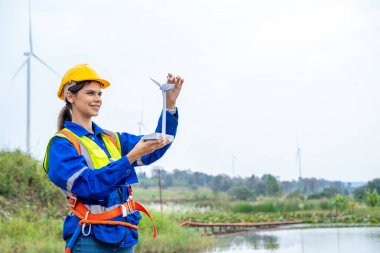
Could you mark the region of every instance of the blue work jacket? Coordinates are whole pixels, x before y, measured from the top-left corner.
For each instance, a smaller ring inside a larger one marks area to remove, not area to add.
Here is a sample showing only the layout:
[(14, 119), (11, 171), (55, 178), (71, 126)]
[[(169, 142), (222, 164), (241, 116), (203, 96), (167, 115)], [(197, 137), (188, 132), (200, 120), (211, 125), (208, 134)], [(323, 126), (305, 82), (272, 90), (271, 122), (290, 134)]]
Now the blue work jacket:
[[(105, 207), (109, 207), (126, 202), (129, 195), (129, 185), (138, 183), (138, 179), (134, 167), (138, 166), (136, 161), (131, 165), (126, 156), (140, 140), (142, 136), (138, 136), (127, 133), (117, 133), (120, 140), (122, 152), (122, 158), (116, 161), (111, 162), (106, 166), (99, 169), (92, 169), (88, 168), (81, 170), (88, 166), (85, 159), (82, 155), (78, 155), (77, 151), (69, 140), (56, 136), (51, 140), (50, 148), (48, 151), (48, 175), (51, 181), (59, 187), (76, 195), (79, 201), (85, 204), (92, 205), (100, 205)], [(100, 241), (108, 243), (120, 244), (120, 247), (126, 247), (134, 245), (138, 243), (138, 234), (136, 230), (125, 226), (97, 225), (92, 225), (90, 236)], [(92, 122), (94, 133), (89, 132), (81, 126), (70, 121), (66, 121), (63, 126), (80, 137), (85, 136), (91, 139), (110, 156), (100, 135), (104, 130)], [(63, 237), (66, 241), (73, 234), (78, 225), (79, 220), (75, 215), (69, 214), (64, 221), (63, 230)], [(148, 165), (156, 161), (163, 156), (170, 144), (166, 146), (142, 157), (141, 161), (144, 165)], [(178, 123), (178, 112), (173, 115), (166, 111), (167, 126), (166, 133), (175, 136)], [(137, 226), (141, 217), (140, 212), (136, 211), (126, 217), (121, 216), (112, 219), (116, 221), (126, 221)], [(160, 117), (155, 132), (161, 132), (161, 127), (162, 117)], [(71, 181), (74, 176), (75, 180)]]

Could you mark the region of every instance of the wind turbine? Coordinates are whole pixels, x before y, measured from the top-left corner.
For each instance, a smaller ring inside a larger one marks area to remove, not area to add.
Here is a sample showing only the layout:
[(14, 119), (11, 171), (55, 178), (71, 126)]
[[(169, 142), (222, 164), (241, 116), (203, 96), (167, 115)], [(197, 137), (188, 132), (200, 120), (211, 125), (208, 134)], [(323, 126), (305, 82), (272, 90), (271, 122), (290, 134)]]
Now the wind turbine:
[(232, 178), (236, 177), (235, 176), (235, 161), (238, 161), (237, 157), (233, 155), (232, 156)]
[(146, 128), (145, 127), (143, 120), (143, 104), (142, 102), (141, 112), (140, 119), (137, 123), (139, 128), (139, 134), (140, 136), (142, 132), (142, 128)]
[(299, 180), (303, 179), (302, 178), (301, 162), (301, 148), (299, 144), (298, 139), (297, 140), (297, 149), (296, 158), (296, 162), (298, 162), (299, 172)]
[(31, 1), (29, 0), (29, 52), (25, 52), (23, 56), (26, 56), (26, 60), (24, 61), (20, 67), (13, 76), (11, 80), (15, 79), (15, 78), (24, 66), (27, 65), (27, 100), (26, 109), (27, 113), (26, 126), (26, 150), (29, 155), (30, 153), (30, 127), (31, 121), (30, 123), (31, 98), (30, 94), (31, 86), (30, 76), (31, 68), (31, 58), (33, 57), (43, 65), (58, 76), (60, 78), (60, 74), (58, 73), (40, 58), (35, 54), (33, 50), (32, 37), (31, 16)]
[(174, 139), (174, 136), (166, 134), (166, 92), (172, 90), (175, 86), (175, 84), (167, 83), (160, 84), (160, 83), (155, 80), (151, 78), (150, 78), (160, 89), (162, 92), (163, 100), (162, 119), (162, 133), (155, 133), (143, 136), (142, 139), (148, 140), (151, 139), (159, 139), (162, 134), (164, 138), (168, 138), (171, 143)]

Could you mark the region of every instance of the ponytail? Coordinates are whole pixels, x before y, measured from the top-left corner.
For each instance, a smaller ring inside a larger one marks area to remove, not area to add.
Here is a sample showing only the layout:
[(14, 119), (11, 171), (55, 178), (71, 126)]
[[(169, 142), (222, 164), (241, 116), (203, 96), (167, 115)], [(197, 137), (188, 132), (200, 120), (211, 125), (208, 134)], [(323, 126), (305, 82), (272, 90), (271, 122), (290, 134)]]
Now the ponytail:
[[(72, 121), (72, 112), (71, 114), (72, 105), (68, 102), (66, 98), (65, 99), (66, 105), (62, 108), (59, 114), (58, 118), (57, 127), (58, 131), (62, 130), (64, 127), (64, 122), (67, 121)], [(67, 90), (69, 91), (73, 94), (77, 94), (84, 86), (91, 82), (87, 80), (85, 81), (76, 82), (74, 86), (71, 87)]]
[(66, 104), (61, 110), (58, 117), (58, 121), (57, 125), (58, 131), (62, 130), (64, 127), (64, 122), (67, 121), (71, 121), (72, 119), (71, 108), (71, 104), (68, 102), (66, 102)]

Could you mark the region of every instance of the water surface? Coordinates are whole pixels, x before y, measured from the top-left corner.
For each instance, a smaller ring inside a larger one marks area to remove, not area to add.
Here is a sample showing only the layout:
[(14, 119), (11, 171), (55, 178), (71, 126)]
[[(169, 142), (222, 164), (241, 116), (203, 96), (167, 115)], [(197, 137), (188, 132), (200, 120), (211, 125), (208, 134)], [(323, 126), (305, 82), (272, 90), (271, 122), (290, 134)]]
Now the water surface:
[(217, 248), (204, 253), (230, 253), (234, 252), (249, 253), (267, 253), (271, 252), (280, 253), (353, 253), (361, 252), (370, 253), (380, 253), (380, 227), (343, 227), (339, 228), (296, 228), (249, 232), (237, 234), (225, 235), (216, 237)]

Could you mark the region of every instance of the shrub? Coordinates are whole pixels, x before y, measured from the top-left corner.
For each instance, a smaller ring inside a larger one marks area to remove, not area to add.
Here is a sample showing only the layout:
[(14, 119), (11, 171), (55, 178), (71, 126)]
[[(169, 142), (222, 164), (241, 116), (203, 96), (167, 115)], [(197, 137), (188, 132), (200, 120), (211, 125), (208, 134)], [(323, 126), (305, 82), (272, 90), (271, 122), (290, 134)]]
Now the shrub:
[(239, 186), (233, 188), (228, 192), (230, 196), (234, 199), (239, 200), (243, 200), (254, 199), (254, 195), (252, 191), (248, 188), (245, 186)]
[(367, 206), (372, 207), (373, 207), (377, 206), (380, 202), (380, 197), (378, 193), (376, 187), (374, 190), (373, 188), (372, 194), (370, 189), (365, 190), (364, 195), (364, 200)]
[(242, 202), (236, 204), (232, 207), (232, 211), (239, 213), (250, 213), (255, 211), (255, 206), (251, 204)]

